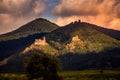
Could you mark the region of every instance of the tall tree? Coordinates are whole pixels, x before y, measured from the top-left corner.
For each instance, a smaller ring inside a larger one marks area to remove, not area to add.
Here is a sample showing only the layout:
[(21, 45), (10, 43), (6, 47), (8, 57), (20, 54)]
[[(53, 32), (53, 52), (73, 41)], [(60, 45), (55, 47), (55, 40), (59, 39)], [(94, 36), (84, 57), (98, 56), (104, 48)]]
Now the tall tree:
[(35, 53), (30, 56), (31, 57), (26, 58), (25, 65), (26, 70), (28, 74), (29, 80), (31, 80), (35, 78), (43, 78), (43, 80), (61, 80), (59, 76), (58, 77), (58, 72), (60, 69), (60, 63), (58, 59), (54, 56), (53, 56), (46, 54), (41, 54)]

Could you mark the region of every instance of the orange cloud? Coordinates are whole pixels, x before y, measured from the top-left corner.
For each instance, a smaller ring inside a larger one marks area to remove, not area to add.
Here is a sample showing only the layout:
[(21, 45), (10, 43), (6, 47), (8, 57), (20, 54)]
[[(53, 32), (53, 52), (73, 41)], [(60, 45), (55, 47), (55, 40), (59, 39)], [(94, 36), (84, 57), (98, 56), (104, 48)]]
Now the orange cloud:
[(29, 21), (35, 18), (40, 16), (44, 11), (46, 7), (46, 3), (45, 5), (44, 1), (40, 0), (2, 0), (0, 3), (0, 34), (6, 32), (8, 32), (17, 28)]
[(56, 23), (60, 25), (64, 25), (70, 23), (70, 22), (75, 20), (77, 19), (81, 19), (83, 21), (95, 24), (109, 28), (120, 30), (120, 1), (118, 0), (61, 0), (61, 2), (56, 6), (52, 12), (56, 15), (59, 16), (56, 22)]

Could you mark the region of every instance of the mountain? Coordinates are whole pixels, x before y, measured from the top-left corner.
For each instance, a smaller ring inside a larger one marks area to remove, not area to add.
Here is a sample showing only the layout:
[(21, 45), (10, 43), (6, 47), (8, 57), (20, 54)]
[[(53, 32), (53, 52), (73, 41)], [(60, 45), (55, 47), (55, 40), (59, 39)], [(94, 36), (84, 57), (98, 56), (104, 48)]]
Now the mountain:
[(84, 54), (93, 52), (97, 53), (101, 52), (105, 50), (111, 50), (109, 49), (120, 47), (120, 41), (113, 38), (108, 35), (106, 35), (106, 34), (99, 31), (92, 27), (94, 26), (83, 22), (73, 22), (75, 23), (68, 24), (68, 25), (57, 29), (53, 31), (47, 35), (46, 36), (46, 41), (53, 47), (57, 50), (58, 50), (60, 54), (69, 53), (69, 52), (76, 53)]
[(102, 27), (91, 24), (87, 23), (86, 24), (92, 25), (93, 28), (103, 33), (105, 33), (105, 34), (110, 36), (118, 40), (120, 40), (120, 31), (118, 30), (109, 29)]
[[(93, 28), (93, 25), (88, 24), (83, 22), (75, 22), (63, 27), (61, 27), (55, 30), (48, 34), (43, 38), (46, 38), (42, 41), (43, 40), (38, 40), (38, 44), (33, 44), (27, 48), (26, 49), (25, 51), (28, 52), (32, 49), (34, 49), (34, 48), (39, 50), (39, 49), (46, 53), (55, 54), (62, 54), (71, 52), (74, 53), (78, 53), (83, 54), (90, 53), (94, 52), (97, 53), (101, 52), (105, 50), (111, 50), (112, 48), (116, 48), (120, 47), (120, 41), (117, 40)], [(44, 45), (39, 45), (43, 43), (46, 42)]]
[(21, 72), (25, 71), (23, 66), (24, 62), (24, 58), (34, 52), (38, 52), (39, 53), (41, 51), (45, 53), (50, 53), (48, 54), (56, 55), (61, 61), (63, 71), (64, 70), (69, 70), (88, 69), (100, 69), (102, 64), (103, 65), (107, 66), (105, 67), (106, 69), (111, 68), (109, 69), (119, 68), (120, 66), (119, 62), (118, 62), (120, 59), (120, 41), (114, 38), (109, 35), (105, 34), (105, 33), (94, 28), (92, 24), (85, 23), (85, 22), (76, 21), (74, 22), (69, 24), (65, 26), (55, 29), (48, 33), (43, 33), (33, 34), (27, 37), (23, 37), (18, 39), (14, 39), (6, 41), (2, 41), (0, 44), (1, 45), (0, 50), (0, 55), (3, 55), (1, 56), (0, 57), (1, 61), (0, 62), (0, 72)]
[(24, 50), (24, 49), (30, 45), (34, 42), (36, 38), (40, 38), (47, 34), (48, 33), (56, 29), (57, 28), (59, 27), (55, 24), (45, 19), (39, 18), (37, 19), (36, 19), (32, 21), (27, 24), (24, 25), (18, 29), (9, 33), (8, 33), (1, 35), (0, 36), (0, 61), (14, 54), (19, 53)]
[(35, 39), (37, 39), (41, 38), (47, 34), (48, 33), (40, 33), (38, 34), (30, 35), (26, 37), (21, 37), (23, 38), (16, 39), (5, 41), (1, 41), (0, 44), (0, 61), (4, 60), (4, 59), (9, 57), (15, 54), (19, 54), (21, 52), (27, 47), (34, 43)]
[(24, 25), (16, 30), (13, 31), (2, 35), (0, 35), (0, 41), (5, 41), (9, 40), (18, 39), (22, 37), (26, 37), (33, 34), (40, 33), (45, 33), (50, 32), (58, 28), (58, 26), (56, 24), (52, 23), (51, 22), (47, 20), (42, 18), (37, 18), (39, 19), (36, 19)]

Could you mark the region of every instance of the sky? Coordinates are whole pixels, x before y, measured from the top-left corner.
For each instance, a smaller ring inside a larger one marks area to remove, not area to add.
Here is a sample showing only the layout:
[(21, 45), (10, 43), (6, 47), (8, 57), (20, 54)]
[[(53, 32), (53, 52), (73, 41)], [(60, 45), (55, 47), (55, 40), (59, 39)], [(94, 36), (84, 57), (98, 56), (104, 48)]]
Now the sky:
[(50, 21), (55, 23), (61, 26), (63, 26), (72, 22), (76, 20), (81, 19), (81, 21), (90, 23), (105, 27), (106, 28), (114, 29), (119, 30), (120, 30), (120, 0), (0, 0), (0, 34), (3, 34), (11, 31), (16, 29), (25, 24), (37, 18), (44, 18), (50, 20)]

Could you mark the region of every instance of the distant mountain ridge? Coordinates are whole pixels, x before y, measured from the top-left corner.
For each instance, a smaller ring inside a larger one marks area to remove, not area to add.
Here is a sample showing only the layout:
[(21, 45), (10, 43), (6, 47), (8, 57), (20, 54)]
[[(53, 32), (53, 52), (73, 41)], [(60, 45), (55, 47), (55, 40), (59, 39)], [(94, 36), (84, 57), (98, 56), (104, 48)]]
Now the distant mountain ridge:
[(71, 51), (75, 53), (81, 53), (96, 52), (96, 53), (104, 50), (109, 49), (116, 47), (120, 47), (120, 41), (117, 40), (97, 30), (92, 27), (93, 25), (88, 24), (83, 22), (74, 22), (76, 23), (72, 23), (68, 25), (57, 29), (53, 31), (47, 35), (46, 36), (46, 41), (56, 49), (61, 51), (60, 52), (62, 51), (62, 53), (66, 53)]
[(11, 32), (4, 34), (0, 35), (0, 41), (5, 41), (14, 39), (18, 39), (22, 37), (26, 37), (33, 34), (40, 33), (45, 33), (50, 32), (58, 28), (59, 27), (55, 24), (45, 19), (41, 18), (38, 18), (30, 22), (15, 30)]
[(85, 24), (94, 25), (92, 27), (97, 30), (110, 36), (118, 40), (120, 40), (120, 30), (109, 29), (107, 28), (102, 27), (88, 23)]

